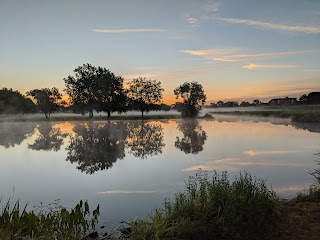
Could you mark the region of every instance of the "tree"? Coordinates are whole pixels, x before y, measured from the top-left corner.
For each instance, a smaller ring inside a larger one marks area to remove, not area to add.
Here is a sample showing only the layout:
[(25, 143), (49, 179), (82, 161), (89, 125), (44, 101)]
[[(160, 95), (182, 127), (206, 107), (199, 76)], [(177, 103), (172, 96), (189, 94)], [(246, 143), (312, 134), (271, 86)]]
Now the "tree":
[(39, 109), (45, 114), (46, 118), (49, 118), (52, 112), (56, 111), (62, 103), (62, 96), (57, 88), (53, 87), (52, 89), (47, 88), (39, 89), (35, 89), (28, 92), (27, 91), (27, 96), (31, 96), (34, 101)]
[(308, 96), (305, 94), (304, 93), (301, 97), (300, 95), (299, 102), (303, 104), (307, 104), (308, 100)]
[(94, 110), (98, 112), (105, 111), (110, 116), (112, 112), (116, 111), (121, 112), (125, 112), (126, 97), (123, 88), (123, 78), (115, 76), (110, 70), (102, 67), (96, 67), (89, 64), (84, 64), (78, 67), (74, 70), (75, 76), (69, 76), (63, 79), (66, 86), (65, 90), (70, 97), (74, 112), (84, 114), (88, 112), (90, 117), (93, 117), (93, 112)]
[(204, 104), (206, 100), (206, 96), (202, 87), (202, 85), (196, 82), (185, 82), (185, 83), (179, 86), (178, 88), (174, 89), (174, 95), (175, 93), (177, 100), (180, 96), (183, 100), (183, 108), (180, 110), (183, 117), (196, 117)]
[(262, 102), (260, 100), (256, 99), (253, 101), (253, 105), (258, 106), (260, 106)]
[(130, 102), (130, 104), (133, 109), (141, 111), (142, 115), (142, 119), (144, 116), (144, 112), (148, 112), (151, 110), (159, 110), (160, 108), (160, 104), (162, 103), (162, 99), (163, 97), (162, 92), (165, 90), (161, 87), (161, 83), (160, 81), (152, 80), (148, 80), (145, 78), (140, 77), (135, 79), (134, 79), (130, 82), (129, 83), (129, 88), (127, 92), (127, 95)]
[(22, 95), (19, 91), (15, 91), (11, 89), (4, 88), (0, 90), (0, 114), (18, 114), (35, 112), (35, 104), (28, 98)]

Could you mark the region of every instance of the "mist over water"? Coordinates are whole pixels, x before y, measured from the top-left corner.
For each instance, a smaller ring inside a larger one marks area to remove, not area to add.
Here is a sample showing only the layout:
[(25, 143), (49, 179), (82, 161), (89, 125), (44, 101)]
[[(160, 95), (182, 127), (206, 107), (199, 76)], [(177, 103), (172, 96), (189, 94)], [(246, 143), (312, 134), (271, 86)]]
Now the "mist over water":
[(220, 171), (228, 171), (231, 177), (241, 170), (246, 170), (264, 179), (282, 196), (288, 197), (305, 188), (314, 181), (308, 173), (316, 164), (314, 153), (320, 152), (320, 130), (317, 124), (293, 124), (289, 119), (240, 117), (217, 115), (213, 121), (205, 119), (146, 121), (131, 120), (107, 121), (89, 121), (85, 118), (75, 122), (0, 122), (0, 182), (1, 196), (5, 197), (12, 196), (14, 187), (14, 197), (30, 203), (29, 207), (39, 204), (40, 202), (49, 203), (61, 198), (61, 204), (67, 207), (73, 206), (81, 199), (87, 199), (93, 206), (100, 203), (102, 211), (100, 219), (118, 221), (137, 217), (146, 217), (151, 210), (161, 206), (165, 197), (171, 197), (180, 189), (184, 189), (184, 182), (200, 168), (210, 173), (215, 170)]

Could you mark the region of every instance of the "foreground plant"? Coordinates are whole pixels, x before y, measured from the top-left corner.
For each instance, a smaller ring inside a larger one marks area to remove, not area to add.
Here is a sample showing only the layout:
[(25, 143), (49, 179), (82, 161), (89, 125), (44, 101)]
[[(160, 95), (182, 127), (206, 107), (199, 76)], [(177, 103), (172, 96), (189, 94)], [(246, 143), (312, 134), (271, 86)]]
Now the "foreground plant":
[(270, 238), (278, 232), (278, 226), (279, 218), (276, 209), (278, 199), (274, 191), (268, 189), (264, 180), (258, 179), (245, 172), (242, 173), (231, 182), (226, 172), (223, 172), (220, 176), (216, 171), (210, 180), (208, 175), (200, 171), (195, 177), (190, 177), (186, 185), (186, 191), (176, 194), (174, 201), (170, 201), (166, 200), (163, 209), (156, 210), (152, 215), (150, 221), (144, 220), (137, 220), (132, 222), (128, 235), (130, 239), (265, 239)]
[(2, 209), (0, 216), (0, 239), (49, 239), (80, 239), (92, 229), (94, 229), (98, 221), (99, 211), (99, 204), (96, 209), (92, 211), (92, 216), (89, 220), (90, 212), (88, 201), (84, 202), (82, 201), (69, 211), (65, 208), (59, 205), (58, 201), (55, 202), (46, 206), (40, 205), (37, 210), (29, 211), (26, 210), (27, 205), (22, 209), (18, 200), (14, 205), (10, 199)]

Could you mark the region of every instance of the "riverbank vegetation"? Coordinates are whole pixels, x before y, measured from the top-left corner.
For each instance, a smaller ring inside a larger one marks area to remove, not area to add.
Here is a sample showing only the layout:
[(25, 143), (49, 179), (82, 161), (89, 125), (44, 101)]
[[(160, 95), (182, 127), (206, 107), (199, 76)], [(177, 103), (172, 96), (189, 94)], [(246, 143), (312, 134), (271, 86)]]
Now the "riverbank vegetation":
[(0, 240), (7, 240), (23, 239), (27, 240), (32, 239), (60, 240), (64, 239), (77, 240), (83, 237), (94, 228), (98, 221), (99, 211), (99, 206), (91, 212), (90, 211), (88, 201), (84, 202), (81, 200), (74, 208), (69, 211), (65, 208), (59, 205), (58, 200), (47, 206), (42, 205), (31, 211), (26, 210), (27, 206), (22, 207), (18, 201), (14, 202), (10, 198), (4, 205), (2, 201), (0, 201), (2, 208), (0, 214)]
[[(156, 209), (150, 215), (149, 219), (137, 219), (130, 222), (119, 230), (123, 233), (120, 239), (147, 239), (151, 240), (166, 239), (232, 239), (253, 239), (320, 239), (320, 178), (319, 171), (315, 170), (311, 174), (316, 177), (316, 182), (308, 189), (291, 199), (280, 199), (272, 189), (267, 187), (266, 181), (253, 176), (248, 172), (242, 172), (231, 181), (226, 171), (219, 174), (215, 171), (211, 177), (205, 172), (200, 171), (186, 182), (185, 190), (176, 194), (173, 200), (166, 199), (162, 208)], [(29, 212), (20, 208), (19, 201), (13, 205), (9, 200), (0, 213), (0, 239), (81, 239), (96, 227), (99, 211), (99, 207), (92, 212), (91, 219), (89, 219), (90, 212), (88, 203), (80, 202), (71, 212), (56, 204), (47, 208)], [(98, 234), (94, 231), (91, 238), (84, 239), (99, 239)], [(109, 235), (110, 239), (119, 239), (119, 237)]]

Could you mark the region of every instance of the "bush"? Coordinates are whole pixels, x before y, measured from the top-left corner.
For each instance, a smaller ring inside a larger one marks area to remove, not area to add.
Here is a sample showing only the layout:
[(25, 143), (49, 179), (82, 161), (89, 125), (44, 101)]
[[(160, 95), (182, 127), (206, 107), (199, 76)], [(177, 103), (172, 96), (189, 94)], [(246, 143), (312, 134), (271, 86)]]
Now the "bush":
[(232, 182), (229, 181), (227, 173), (223, 172), (221, 176), (215, 172), (210, 181), (207, 174), (200, 171), (195, 177), (190, 177), (186, 185), (186, 191), (176, 194), (174, 201), (165, 201), (164, 208), (156, 210), (152, 215), (150, 221), (142, 220), (136, 220), (131, 223), (131, 232), (128, 237), (131, 239), (236, 239), (265, 239), (277, 233), (279, 216), (276, 211), (276, 206), (278, 199), (273, 191), (267, 188), (265, 181), (253, 177), (248, 173), (244, 172)]

